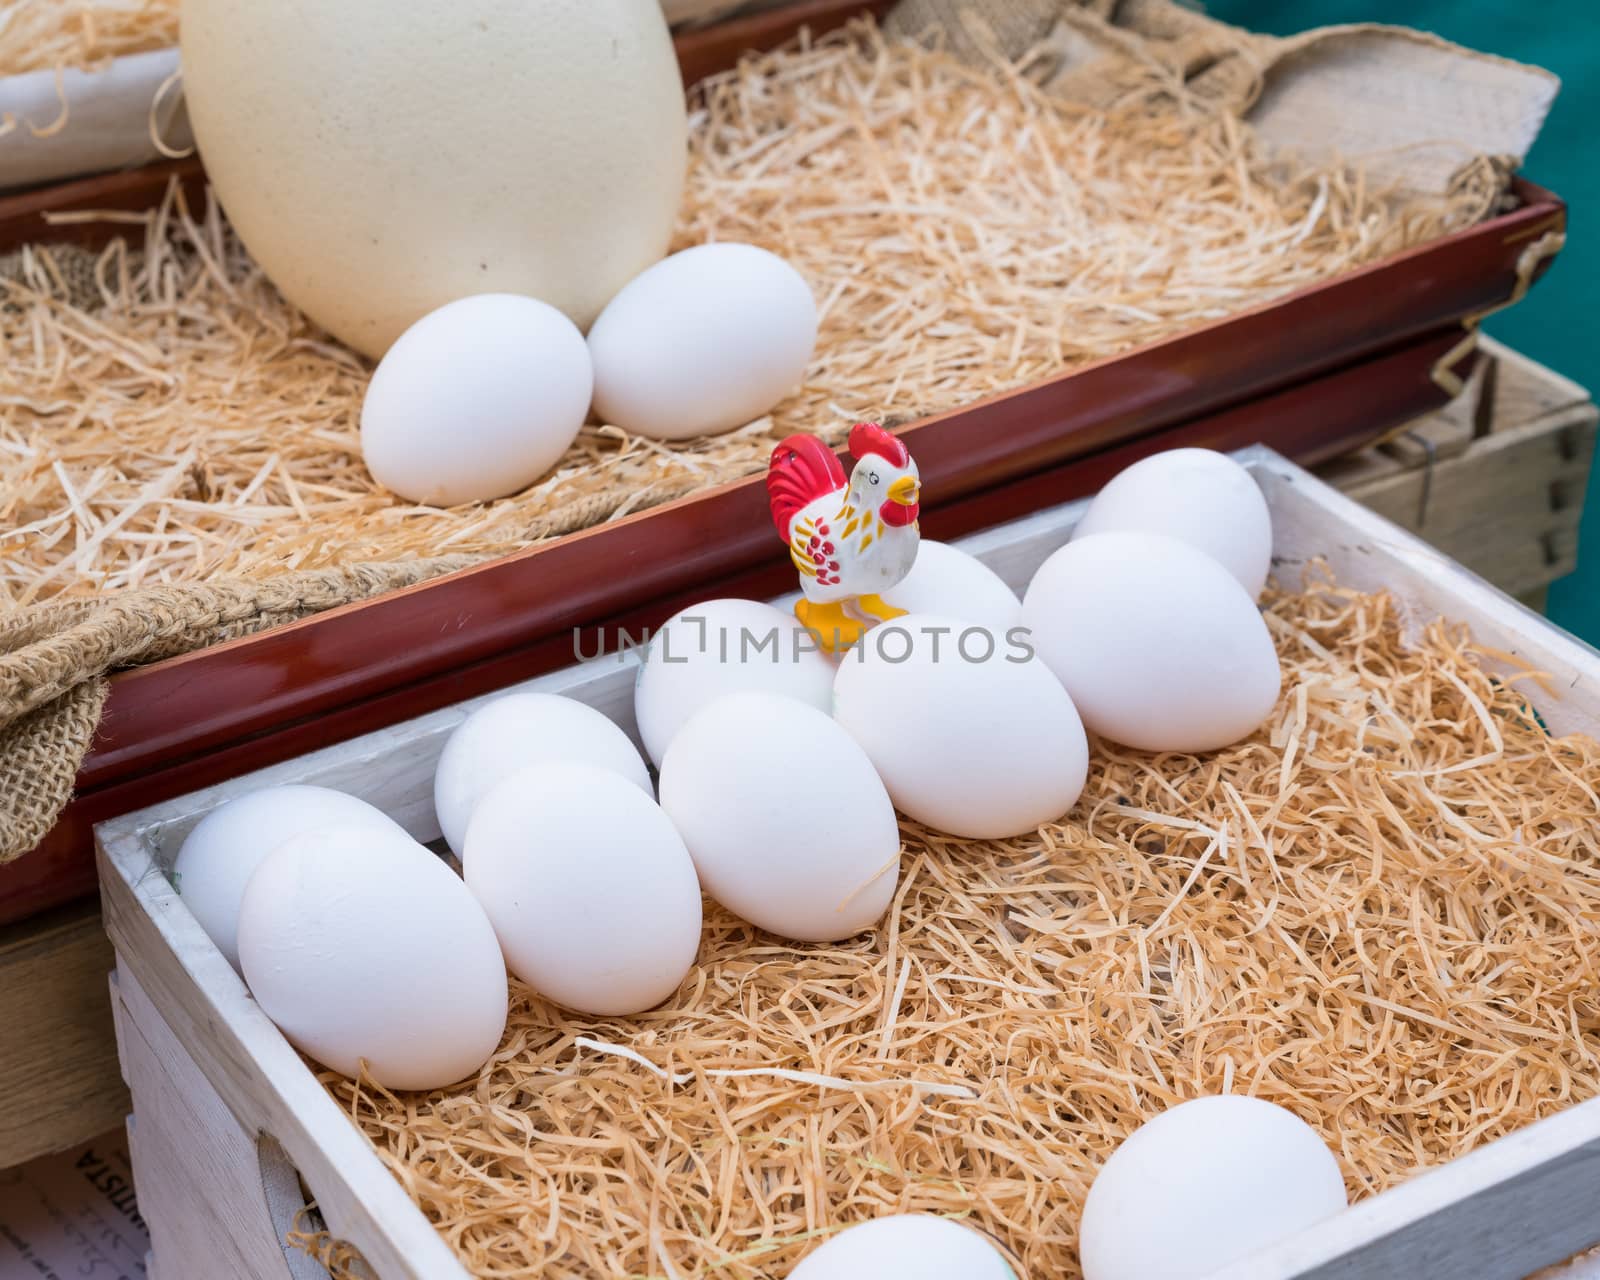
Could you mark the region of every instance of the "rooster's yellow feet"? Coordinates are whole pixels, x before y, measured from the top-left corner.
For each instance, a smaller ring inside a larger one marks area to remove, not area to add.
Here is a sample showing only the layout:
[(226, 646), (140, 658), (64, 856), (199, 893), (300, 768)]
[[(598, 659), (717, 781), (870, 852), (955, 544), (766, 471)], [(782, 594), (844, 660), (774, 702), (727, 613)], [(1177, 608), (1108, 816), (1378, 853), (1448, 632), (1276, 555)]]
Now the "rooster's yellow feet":
[(849, 616), (842, 602), (820, 603), (802, 599), (795, 603), (794, 612), (801, 625), (810, 631), (821, 649), (826, 652), (841, 652), (858, 642), (866, 629), (866, 624)]

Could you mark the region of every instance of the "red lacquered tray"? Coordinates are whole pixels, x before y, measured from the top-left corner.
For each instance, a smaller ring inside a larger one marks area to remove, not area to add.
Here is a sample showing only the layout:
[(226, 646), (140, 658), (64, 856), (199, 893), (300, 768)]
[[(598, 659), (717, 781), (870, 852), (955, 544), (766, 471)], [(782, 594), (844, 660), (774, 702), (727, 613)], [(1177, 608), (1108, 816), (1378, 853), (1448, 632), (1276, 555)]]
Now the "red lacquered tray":
[[(0, 869), (0, 923), (92, 889), (91, 827), (109, 817), (570, 663), (576, 627), (607, 633), (653, 625), (687, 603), (717, 594), (774, 595), (792, 587), (792, 570), (768, 520), (762, 477), (756, 476), (389, 595), (116, 676), (99, 737), (78, 778), (78, 796), (41, 848)], [(1519, 180), (1513, 212), (1183, 335), (903, 428), (927, 486), (924, 529), (944, 539), (1092, 490), (1129, 460), (1182, 443), (1228, 448), (1264, 441), (1300, 463), (1313, 464), (1361, 445), (1448, 398), (1432, 372), (1462, 338), (1461, 320), (1512, 298), (1527, 247), (1565, 224), (1565, 205), (1551, 193)], [(808, 21), (815, 31), (885, 5), (819, 0), (678, 38), (680, 60), (689, 81), (729, 65), (743, 49), (774, 46)], [(0, 202), (0, 241), (51, 238), (42, 208), (142, 207), (158, 199), (174, 171), (196, 183), (204, 176), (182, 162), (56, 189), (71, 200), (46, 204), (44, 192)], [(88, 240), (91, 224), (73, 223), (59, 229)]]

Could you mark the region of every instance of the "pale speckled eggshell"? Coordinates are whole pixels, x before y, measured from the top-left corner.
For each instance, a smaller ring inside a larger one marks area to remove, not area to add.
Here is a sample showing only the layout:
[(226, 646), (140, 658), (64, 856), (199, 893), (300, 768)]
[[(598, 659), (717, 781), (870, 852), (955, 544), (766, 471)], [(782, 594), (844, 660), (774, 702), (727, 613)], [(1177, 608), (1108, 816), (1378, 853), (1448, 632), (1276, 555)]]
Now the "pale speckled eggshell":
[(239, 969), (237, 930), (240, 906), (249, 878), (267, 855), (292, 837), (336, 825), (358, 824), (404, 836), (403, 828), (375, 807), (346, 793), (318, 786), (294, 784), (256, 790), (234, 798), (205, 815), (187, 835), (176, 856), (171, 876), (175, 889), (196, 920), (233, 967)]
[(207, 175), (245, 245), (283, 294), (342, 341), (377, 357), (417, 318), (458, 297), (495, 290), (542, 298), (585, 329), (617, 290), (666, 252), (681, 198), (686, 168), (686, 114), (681, 75), (657, 0), (542, 0), (538, 5), (468, 0), (396, 7), (384, 0), (334, 0), (291, 7), (254, 0), (184, 0), (181, 30), (184, 96)]
[(1100, 490), (1072, 534), (1074, 538), (1115, 531), (1163, 534), (1177, 538), (1216, 558), (1237, 579), (1253, 600), (1259, 596), (1270, 570), (1272, 549), (1271, 516), (1265, 497), (1247, 469), (1225, 454), (1202, 448), (1184, 448), (1157, 453), (1124, 469)]
[(722, 696), (693, 716), (674, 739), (659, 774), (661, 805), (684, 839), (705, 890), (736, 915), (776, 935), (802, 941), (834, 941), (852, 936), (878, 923), (891, 901), (898, 876), (900, 840), (893, 807), (867, 756), (843, 728), (822, 712), (802, 702), (765, 693), (747, 692)]
[(853, 1225), (833, 1236), (807, 1254), (789, 1276), (789, 1280), (1016, 1280), (1010, 1264), (990, 1240), (970, 1227), (928, 1214), (895, 1214)]
[(1342, 1211), (1348, 1201), (1338, 1162), (1319, 1134), (1292, 1112), (1264, 1100), (1237, 1094), (1197, 1098), (1169, 1109), (1139, 1127), (1113, 1152), (1094, 1180), (1085, 1203), (1080, 1228), (1080, 1260), (1086, 1280), (1185, 1280), (1206, 1276)]
[(916, 559), (910, 572), (900, 583), (881, 594), (886, 603), (910, 613), (930, 613), (956, 617), (967, 623), (986, 627), (1002, 642), (1010, 629), (1021, 624), (1022, 607), (1020, 599), (998, 574), (980, 560), (955, 546), (923, 538), (919, 543)]
[(1037, 652), (1065, 686), (1088, 730), (1135, 749), (1194, 753), (1219, 749), (1250, 735), (1272, 713), (1282, 682), (1272, 638), (1254, 602), (1220, 562), (1187, 544), (1163, 535), (1117, 532), (1079, 538), (1054, 552), (1035, 574), (1024, 598), (1024, 621)]
[(244, 977), (258, 1005), (294, 1045), (323, 1065), (353, 1078), (364, 1058), (374, 1079), (391, 1090), (422, 1090), (442, 1087), (473, 1075), (498, 1046), (507, 1017), (508, 995), (505, 967), (492, 925), (466, 885), (446, 864), (408, 836), (354, 827), (331, 827), (296, 837), (265, 858), (246, 888), (239, 915), (239, 950)]
[(976, 839), (999, 839), (1029, 832), (1069, 811), (1081, 793), (1087, 776), (1088, 752), (1085, 731), (1069, 695), (1051, 671), (1026, 646), (1016, 646), (976, 624), (932, 614), (913, 614), (879, 625), (841, 659), (835, 682), (834, 717), (864, 749), (898, 809), (914, 819), (941, 832)]
[(476, 805), (502, 780), (535, 764), (583, 763), (612, 770), (653, 799), (654, 792), (648, 768), (628, 735), (599, 711), (574, 699), (538, 692), (519, 692), (491, 700), (475, 710), (449, 735), (435, 771), (434, 803), (441, 830), (452, 851), (462, 853), (467, 828)]
[(371, 378), (362, 406), (360, 428), (362, 455), (373, 478), (412, 502), (441, 506), (491, 499), (526, 488), (556, 464), (579, 433), (589, 407), (593, 379), (584, 337), (563, 313), (535, 299), (508, 294), (481, 294), (456, 300), (417, 320), (389, 349)]
[(676, 733), (696, 711), (723, 694), (746, 690), (759, 690), (794, 698), (825, 712), (831, 708), (834, 669), (792, 614), (763, 603), (731, 598), (706, 601), (678, 612), (653, 635), (635, 685), (635, 719), (648, 756), (659, 765)]
[(700, 939), (703, 900), (695, 869), (677, 829), (648, 795), (616, 773), (582, 764), (557, 765), (521, 771), (505, 779), (482, 799), (467, 830), (463, 863), (465, 881), (490, 916), (511, 972), (555, 1003), (592, 1015), (626, 1015), (652, 1008), (673, 994), (694, 963)]
[(748, 244), (722, 243), (696, 246), (668, 257), (629, 282), (607, 306), (587, 335), (595, 372), (595, 416), (636, 434), (663, 440), (678, 440), (730, 430), (761, 417), (801, 381), (815, 345), (818, 318), (810, 289), (792, 266), (770, 252)]

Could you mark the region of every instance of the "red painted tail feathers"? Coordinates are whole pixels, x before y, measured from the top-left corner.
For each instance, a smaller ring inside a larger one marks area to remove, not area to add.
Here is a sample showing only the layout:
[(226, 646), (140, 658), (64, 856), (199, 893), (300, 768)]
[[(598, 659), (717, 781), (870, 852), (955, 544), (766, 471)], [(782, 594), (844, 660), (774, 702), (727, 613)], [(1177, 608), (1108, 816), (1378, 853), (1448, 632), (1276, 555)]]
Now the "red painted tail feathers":
[(903, 442), (876, 423), (862, 422), (852, 427), (848, 440), (848, 452), (859, 461), (869, 454), (880, 457), (897, 467), (905, 467), (909, 461), (909, 454)]
[(797, 434), (783, 439), (774, 449), (770, 457), (767, 485), (772, 516), (781, 538), (788, 539), (790, 522), (796, 513), (814, 499), (846, 487), (846, 479), (843, 469), (834, 453), (816, 436)]

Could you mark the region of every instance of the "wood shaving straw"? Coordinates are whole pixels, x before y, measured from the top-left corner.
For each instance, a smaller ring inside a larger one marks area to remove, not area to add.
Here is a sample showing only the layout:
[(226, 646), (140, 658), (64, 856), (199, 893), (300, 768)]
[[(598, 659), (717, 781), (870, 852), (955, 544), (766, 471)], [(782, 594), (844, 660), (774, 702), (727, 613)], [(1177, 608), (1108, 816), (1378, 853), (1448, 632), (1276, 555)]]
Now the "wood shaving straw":
[(698, 964), (669, 1005), (632, 1019), (568, 1016), (517, 983), (503, 1046), (476, 1080), (451, 1091), (397, 1096), (326, 1073), (322, 1078), (472, 1272), (483, 1277), (777, 1277), (841, 1227), (893, 1211), (947, 1213), (992, 1236), (1027, 1280), (1075, 1276), (1078, 1215), (1097, 1167), (1138, 1124), (1181, 1100), (1227, 1091), (1269, 1098), (1311, 1122), (1338, 1156), (1352, 1197), (1364, 1197), (1600, 1092), (1600, 850), (1596, 847), (1600, 743), (1545, 735), (1519, 692), (1526, 680), (1488, 677), (1463, 629), (1438, 621), (1408, 643), (1394, 601), (1317, 582), (1267, 601), (1285, 686), (1272, 720), (1247, 743), (1203, 758), (1143, 755), (1096, 743), (1087, 791), (1064, 820), (1009, 842), (957, 841), (907, 823), (898, 898), (876, 933), (832, 947), (785, 944), (710, 906)]
[(0, 74), (13, 75), (40, 69), (98, 69), (115, 57), (175, 46), (178, 41), (179, 0), (18, 0), (0, 7)]
[(868, 24), (746, 62), (706, 86), (692, 115), (690, 172), (675, 247), (716, 239), (753, 241), (786, 256), (809, 280), (822, 311), (820, 338), (805, 384), (764, 419), (730, 435), (667, 447), (591, 425), (552, 475), (516, 497), (444, 511), (410, 505), (375, 487), (360, 462), (357, 422), (369, 367), (317, 331), (277, 295), (215, 213), (200, 219), (174, 199), (129, 226), (144, 252), (113, 244), (97, 264), (103, 308), (69, 306), (52, 254), (36, 248), (0, 319), (0, 601), (16, 603), (162, 581), (448, 552), (499, 553), (761, 469), (775, 440), (794, 430), (819, 430), (834, 441), (859, 417), (908, 418), (948, 408), (1170, 335), (1437, 235), (1462, 216), (1457, 206), (1395, 206), (1339, 171), (1271, 175), (1237, 122), (1170, 99), (1170, 78), (1152, 71), (1151, 90), (1107, 115), (1044, 94), (1015, 66), (972, 67), (919, 45), (889, 44)]

